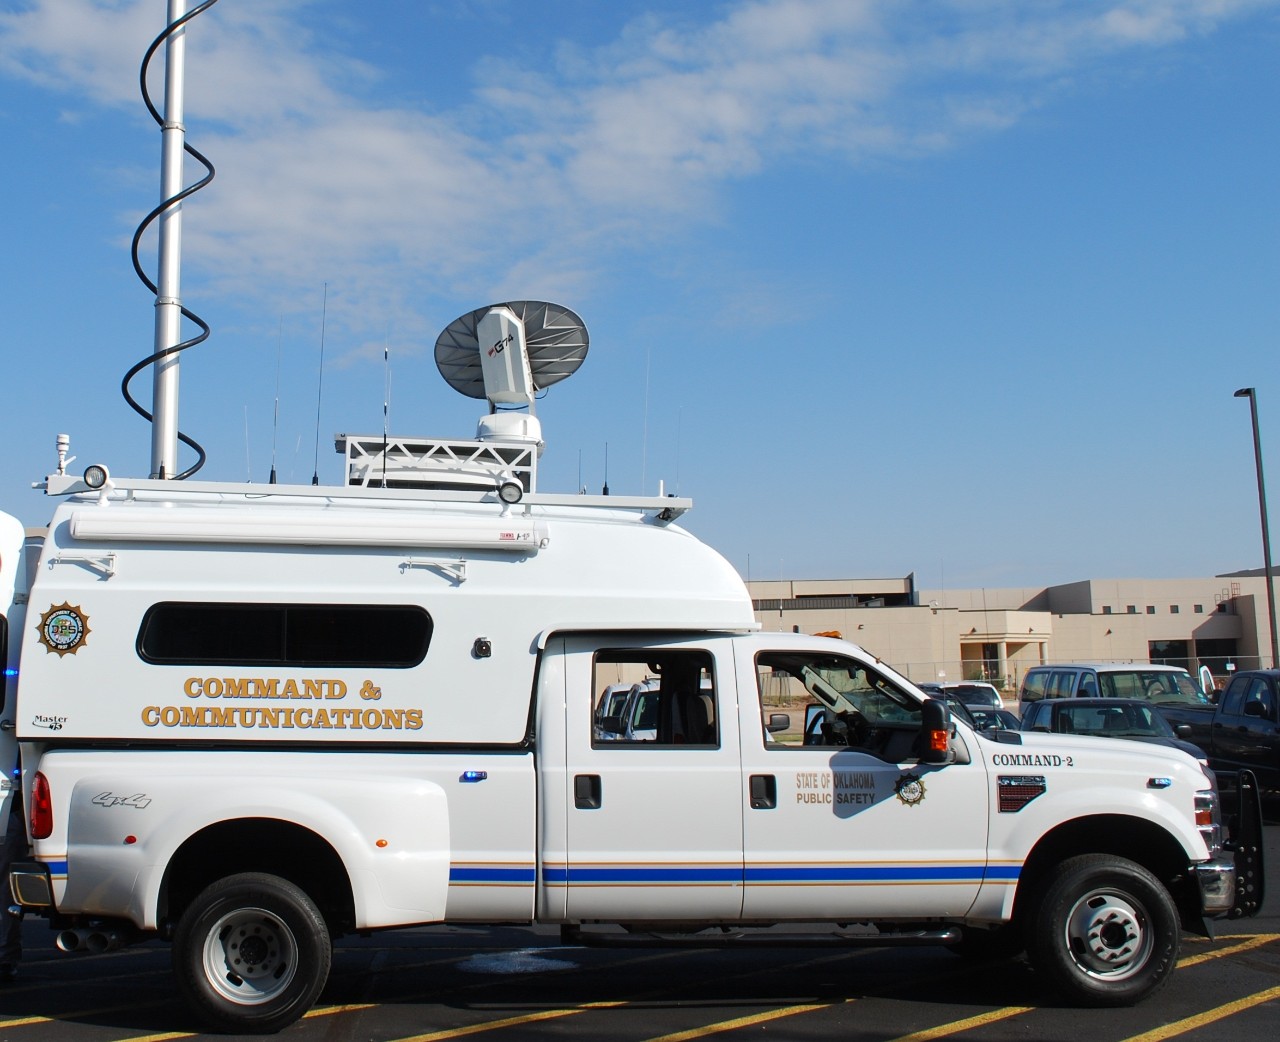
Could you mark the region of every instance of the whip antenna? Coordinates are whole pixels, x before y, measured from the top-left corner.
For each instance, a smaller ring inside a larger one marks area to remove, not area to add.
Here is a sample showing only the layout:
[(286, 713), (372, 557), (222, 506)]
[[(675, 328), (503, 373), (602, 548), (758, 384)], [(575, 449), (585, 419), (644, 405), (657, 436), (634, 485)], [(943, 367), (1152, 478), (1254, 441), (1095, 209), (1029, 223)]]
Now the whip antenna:
[(318, 383), (315, 434), (315, 451), (313, 473), (311, 484), (316, 487), (319, 483), (318, 476), (318, 463), (320, 416), (322, 395), (325, 337), (327, 313), (327, 282), (325, 282), (322, 303), (322, 320), (320, 342), (320, 369)]
[(384, 365), (383, 442), (381, 458), (382, 462), (382, 487), (386, 488), (386, 470), (389, 434), (389, 406), (391, 383), (391, 376), (389, 358), (389, 327), (384, 342)]
[(283, 318), (281, 314), (279, 321), (277, 340), (277, 357), (276, 380), (273, 420), (271, 463), (269, 478), (269, 484), (277, 484), (276, 457), (279, 417), (280, 379), (282, 351), (282, 332)]

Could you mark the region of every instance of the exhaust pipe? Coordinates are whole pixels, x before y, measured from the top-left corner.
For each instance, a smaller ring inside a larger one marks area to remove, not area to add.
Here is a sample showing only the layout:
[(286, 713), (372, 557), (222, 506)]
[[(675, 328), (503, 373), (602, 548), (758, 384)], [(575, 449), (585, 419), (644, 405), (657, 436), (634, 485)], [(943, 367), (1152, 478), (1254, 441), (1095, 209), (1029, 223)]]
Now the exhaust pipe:
[(91, 954), (100, 954), (121, 948), (131, 941), (115, 930), (107, 931), (89, 931), (84, 940), (84, 948)]
[(90, 929), (82, 928), (71, 928), (59, 932), (56, 938), (56, 947), (62, 952), (83, 952), (96, 955), (110, 952), (137, 942), (143, 937), (136, 931), (101, 928)]

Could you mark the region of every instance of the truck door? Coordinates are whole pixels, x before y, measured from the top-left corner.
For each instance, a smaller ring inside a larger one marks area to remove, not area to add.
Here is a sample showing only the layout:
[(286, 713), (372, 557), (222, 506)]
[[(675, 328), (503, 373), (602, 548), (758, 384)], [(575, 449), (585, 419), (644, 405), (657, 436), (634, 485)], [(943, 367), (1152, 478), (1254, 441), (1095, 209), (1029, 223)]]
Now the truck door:
[(1262, 673), (1243, 673), (1233, 678), (1225, 691), (1212, 730), (1215, 768), (1227, 770), (1251, 769), (1258, 773), (1259, 779), (1264, 785), (1270, 784), (1275, 775), (1280, 734), (1276, 721), (1280, 715), (1280, 693), (1276, 690), (1272, 678)]
[[(617, 921), (665, 919), (735, 920), (741, 916), (743, 864), (740, 759), (732, 659), (722, 660), (713, 648), (728, 641), (650, 643), (608, 636), (593, 639), (572, 637), (564, 642), (566, 776), (561, 790), (568, 802), (563, 864), (550, 855), (543, 864), (544, 886), (564, 888), (567, 918)], [(632, 684), (637, 697), (628, 699), (630, 719), (595, 714), (597, 700), (618, 683)]]
[(985, 768), (960, 740), (961, 761), (939, 766), (919, 764), (917, 754), (921, 717), (919, 704), (892, 675), (853, 655), (811, 650), (781, 641), (772, 647), (765, 638), (740, 642), (737, 670), (741, 686), (745, 816), (745, 918), (823, 918), (958, 915), (969, 910), (986, 875), (989, 798)]

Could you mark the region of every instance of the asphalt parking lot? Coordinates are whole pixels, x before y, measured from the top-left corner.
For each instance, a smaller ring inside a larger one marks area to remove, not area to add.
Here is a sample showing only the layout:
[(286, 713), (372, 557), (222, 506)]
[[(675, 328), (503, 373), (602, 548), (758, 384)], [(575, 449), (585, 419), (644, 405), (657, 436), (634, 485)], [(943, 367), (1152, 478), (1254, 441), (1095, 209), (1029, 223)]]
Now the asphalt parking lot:
[[(343, 939), (336, 948), (333, 974), (319, 1005), (303, 1020), (274, 1037), (304, 1042), (421, 1042), (479, 1036), (497, 1041), (608, 1038), (622, 1042), (671, 1042), (704, 1038), (854, 1039), (911, 1042), (957, 1037), (974, 1042), (1035, 1039), (1044, 1042), (1150, 1042), (1173, 1038), (1227, 1042), (1272, 1036), (1280, 1007), (1280, 825), (1266, 826), (1269, 900), (1259, 918), (1223, 924), (1215, 940), (1185, 936), (1180, 966), (1169, 988), (1132, 1010), (1080, 1010), (1057, 1006), (1025, 964), (974, 965), (938, 949), (837, 949), (806, 948), (693, 951), (561, 948), (557, 931), (545, 928), (425, 928)], [(173, 991), (167, 946), (156, 942), (99, 955), (60, 953), (43, 921), (30, 920), (23, 926), (27, 952), (18, 980), (0, 990), (0, 1042), (150, 1042), (201, 1037)]]

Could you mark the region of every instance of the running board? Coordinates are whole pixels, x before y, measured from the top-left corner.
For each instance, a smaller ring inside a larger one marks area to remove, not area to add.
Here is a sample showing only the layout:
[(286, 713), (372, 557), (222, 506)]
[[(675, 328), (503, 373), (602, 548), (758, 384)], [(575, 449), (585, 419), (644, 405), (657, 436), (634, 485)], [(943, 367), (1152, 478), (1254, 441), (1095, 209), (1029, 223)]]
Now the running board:
[(750, 934), (744, 931), (727, 932), (704, 936), (700, 934), (667, 934), (659, 932), (631, 932), (623, 935), (585, 930), (574, 924), (561, 925), (561, 943), (566, 946), (625, 948), (710, 949), (743, 947), (798, 948), (833, 947), (891, 947), (953, 945), (961, 940), (962, 930), (955, 926), (935, 927), (874, 933), (778, 934)]

